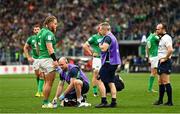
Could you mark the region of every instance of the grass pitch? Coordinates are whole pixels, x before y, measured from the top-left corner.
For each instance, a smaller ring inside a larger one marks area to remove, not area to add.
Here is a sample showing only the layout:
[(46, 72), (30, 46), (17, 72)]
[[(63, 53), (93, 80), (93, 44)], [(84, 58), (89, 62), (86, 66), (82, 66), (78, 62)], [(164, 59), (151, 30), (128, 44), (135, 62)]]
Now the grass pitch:
[[(98, 109), (93, 107), (97, 104), (100, 103), (100, 97), (94, 97), (92, 93), (92, 87), (91, 85), (88, 95), (87, 93), (88, 101), (93, 106), (84, 108), (68, 107), (59, 107), (55, 109), (43, 109), (41, 108), (42, 102), (42, 98), (38, 98), (34, 97), (34, 95), (36, 91), (36, 81), (35, 76), (31, 74), (27, 75), (0, 75), (0, 113), (176, 113), (180, 112), (180, 82), (179, 84), (180, 75), (178, 74), (172, 74), (171, 76), (171, 80), (173, 91), (173, 96), (174, 106), (170, 107), (166, 106), (153, 106), (152, 104), (158, 97), (158, 93), (151, 93), (147, 92), (147, 87), (148, 83), (149, 73), (134, 73), (126, 74), (122, 73), (124, 74), (120, 74), (123, 79), (125, 83), (125, 88), (122, 92), (118, 92), (117, 99), (118, 106), (115, 108), (104, 108)], [(57, 77), (54, 83), (53, 88), (51, 94), (50, 100), (52, 100), (55, 94), (56, 89), (59, 79), (57, 74)], [(157, 78), (156, 77), (154, 84), (154, 90), (158, 90)], [(85, 73), (88, 75), (89, 79), (91, 79), (92, 75), (91, 73)], [(167, 96), (165, 93), (164, 102), (166, 102), (167, 98)], [(108, 95), (108, 100), (110, 103), (111, 99)]]

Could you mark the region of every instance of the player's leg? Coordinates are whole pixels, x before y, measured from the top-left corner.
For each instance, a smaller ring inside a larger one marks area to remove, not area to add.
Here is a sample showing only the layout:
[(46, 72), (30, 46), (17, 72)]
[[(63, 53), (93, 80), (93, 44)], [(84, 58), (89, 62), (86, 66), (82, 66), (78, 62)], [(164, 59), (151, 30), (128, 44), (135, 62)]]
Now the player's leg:
[(51, 90), (53, 83), (53, 82), (55, 78), (55, 71), (53, 71), (51, 72), (46, 75), (45, 76), (45, 83), (43, 91), (45, 101), (46, 100), (48, 100)]
[(75, 89), (77, 98), (77, 101), (80, 105), (82, 98), (81, 93), (83, 84), (84, 83), (80, 80), (74, 80), (73, 84)]
[(154, 80), (157, 75), (158, 59), (157, 57), (152, 57), (151, 59), (150, 57), (151, 69), (151, 73), (149, 78), (148, 89), (149, 92), (157, 92), (153, 90), (153, 86)]
[(34, 59), (33, 66), (36, 77), (37, 83), (37, 91), (35, 95), (36, 97), (40, 97), (41, 95), (40, 96), (39, 85), (40, 87), (39, 83), (41, 82), (39, 70), (39, 63), (38, 59)]
[(37, 86), (37, 91), (38, 89), (39, 82), (39, 78), (36, 74), (36, 71), (34, 70), (36, 76)]
[(43, 92), (42, 94), (43, 90), (44, 80), (44, 73), (42, 72), (38, 69), (39, 70), (35, 70), (36, 76), (40, 77), (39, 78), (38, 91), (36, 95), (38, 97), (43, 96)]
[(155, 77), (157, 74), (157, 69), (155, 68), (151, 68), (151, 74), (149, 78), (148, 89), (149, 92), (155, 92), (153, 89), (153, 85)]
[(93, 72), (92, 83), (93, 89), (93, 93), (96, 98), (97, 95), (97, 90), (98, 92), (97, 83), (97, 79), (99, 71), (96, 69), (94, 69)]
[(43, 73), (44, 71), (45, 76), (44, 78), (45, 82), (44, 86), (43, 91), (44, 98), (42, 108), (53, 108), (53, 105), (49, 102), (48, 98), (49, 99), (50, 94), (52, 87), (55, 77), (56, 74), (55, 69), (53, 65), (53, 60), (51, 59), (42, 59), (40, 63), (40, 64), (42, 71)]
[(35, 95), (36, 97), (40, 97), (40, 92), (39, 88), (40, 76), (39, 77), (40, 73), (39, 75), (39, 70), (34, 70), (36, 76), (37, 82), (37, 91)]
[(108, 70), (108, 65), (106, 64), (104, 64), (100, 69), (99, 73), (100, 77), (98, 79), (98, 86), (100, 91), (101, 97), (101, 103), (95, 106), (96, 108), (100, 108), (107, 107), (108, 101), (107, 103), (106, 93), (106, 89), (104, 83), (108, 83), (108, 79), (106, 77), (108, 76), (109, 68)]
[(97, 85), (98, 81), (97, 83), (97, 78), (99, 74), (99, 70), (101, 66), (101, 59), (99, 58), (94, 57), (92, 63), (93, 72), (92, 83), (93, 89), (93, 93), (96, 98), (97, 94), (97, 90), (98, 91)]

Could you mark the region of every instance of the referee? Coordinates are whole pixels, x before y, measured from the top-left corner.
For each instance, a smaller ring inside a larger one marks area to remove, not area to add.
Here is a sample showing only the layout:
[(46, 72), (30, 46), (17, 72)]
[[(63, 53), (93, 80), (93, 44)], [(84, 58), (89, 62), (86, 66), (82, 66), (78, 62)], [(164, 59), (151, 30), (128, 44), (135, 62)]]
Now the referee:
[(158, 101), (155, 102), (154, 105), (159, 105), (163, 104), (163, 98), (165, 91), (167, 92), (168, 100), (164, 105), (171, 106), (173, 106), (172, 97), (172, 89), (170, 81), (170, 77), (172, 66), (171, 58), (173, 51), (172, 42), (172, 38), (171, 36), (167, 34), (166, 29), (167, 31), (166, 25), (162, 23), (159, 23), (156, 27), (156, 32), (157, 34), (160, 38), (158, 50), (158, 57), (159, 61), (158, 66), (159, 82), (159, 97)]

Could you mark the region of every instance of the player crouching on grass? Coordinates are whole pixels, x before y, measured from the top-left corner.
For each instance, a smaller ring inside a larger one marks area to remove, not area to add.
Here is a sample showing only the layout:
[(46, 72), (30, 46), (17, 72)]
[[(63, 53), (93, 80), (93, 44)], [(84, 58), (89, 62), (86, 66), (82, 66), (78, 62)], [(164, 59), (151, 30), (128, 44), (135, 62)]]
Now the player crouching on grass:
[[(57, 88), (56, 94), (52, 102), (52, 105), (53, 103), (54, 107), (57, 107), (57, 99), (58, 97), (60, 101), (64, 101), (66, 99), (76, 99), (77, 101), (77, 105), (75, 106), (80, 107), (87, 106), (87, 103), (82, 103), (83, 98), (82, 96), (88, 92), (89, 88), (89, 81), (85, 74), (82, 71), (78, 66), (71, 64), (70, 65), (65, 57), (61, 57), (58, 62), (59, 64), (59, 68), (57, 68), (58, 73), (59, 71), (60, 77), (60, 81)], [(68, 85), (65, 91), (63, 93), (64, 84), (65, 80), (68, 84)], [(61, 70), (62, 68), (62, 72)]]

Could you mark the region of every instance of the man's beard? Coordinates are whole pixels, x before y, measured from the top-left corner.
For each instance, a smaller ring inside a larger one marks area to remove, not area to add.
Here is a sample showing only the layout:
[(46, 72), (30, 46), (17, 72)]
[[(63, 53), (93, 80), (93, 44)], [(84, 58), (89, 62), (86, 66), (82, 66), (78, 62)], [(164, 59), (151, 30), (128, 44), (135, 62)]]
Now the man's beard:
[(52, 28), (54, 27), (49, 27), (50, 30), (54, 33), (56, 33), (56, 29)]

